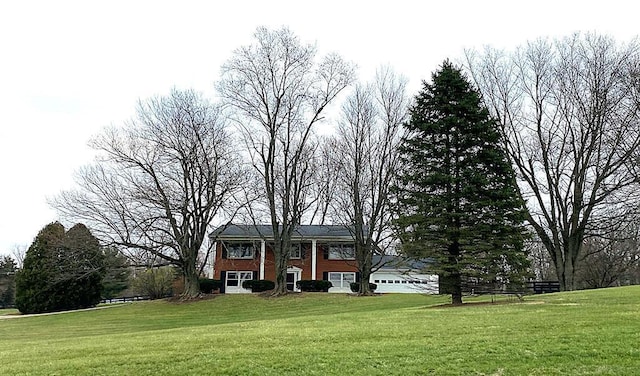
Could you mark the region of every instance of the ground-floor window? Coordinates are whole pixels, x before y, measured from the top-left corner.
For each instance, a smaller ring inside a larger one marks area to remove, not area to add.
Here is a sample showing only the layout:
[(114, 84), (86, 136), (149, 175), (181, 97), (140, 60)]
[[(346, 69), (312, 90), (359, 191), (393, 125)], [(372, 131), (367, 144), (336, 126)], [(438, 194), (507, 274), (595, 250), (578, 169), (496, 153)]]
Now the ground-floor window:
[(246, 280), (253, 280), (253, 271), (228, 271), (226, 274), (226, 287), (242, 287), (242, 282)]
[(329, 280), (334, 288), (349, 288), (351, 283), (356, 281), (356, 272), (329, 272)]

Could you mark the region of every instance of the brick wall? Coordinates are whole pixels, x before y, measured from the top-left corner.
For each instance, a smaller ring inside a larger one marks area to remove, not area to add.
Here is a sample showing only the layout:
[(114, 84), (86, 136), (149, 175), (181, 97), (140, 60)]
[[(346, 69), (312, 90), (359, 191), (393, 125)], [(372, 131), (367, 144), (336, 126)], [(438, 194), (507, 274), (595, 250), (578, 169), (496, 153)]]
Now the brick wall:
[[(260, 249), (259, 244), (252, 260), (223, 258), (222, 242), (218, 242), (215, 262), (214, 266), (215, 270), (214, 279), (221, 279), (221, 271), (259, 271), (260, 267)], [(316, 279), (323, 279), (323, 274), (327, 272), (356, 272), (357, 268), (355, 260), (330, 260), (323, 250), (324, 248), (322, 244), (317, 242), (317, 268)], [(305, 280), (312, 279), (312, 257), (311, 243), (302, 243), (302, 259), (291, 259), (288, 266), (294, 266), (302, 269), (301, 279)], [(270, 280), (275, 280), (274, 255), (268, 244), (265, 260), (265, 279)]]

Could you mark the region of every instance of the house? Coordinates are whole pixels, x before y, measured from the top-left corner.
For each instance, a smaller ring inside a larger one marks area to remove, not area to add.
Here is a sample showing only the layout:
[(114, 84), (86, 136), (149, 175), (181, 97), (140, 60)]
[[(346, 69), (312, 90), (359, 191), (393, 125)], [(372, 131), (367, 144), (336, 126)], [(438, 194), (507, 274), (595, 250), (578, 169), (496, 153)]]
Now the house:
[[(333, 286), (328, 292), (350, 292), (350, 283), (360, 280), (356, 262), (353, 236), (347, 227), (336, 225), (304, 225), (296, 228), (292, 236), (292, 247), (287, 272), (287, 288), (292, 291), (299, 291), (295, 282), (302, 280), (329, 280)], [(220, 292), (229, 293), (247, 293), (251, 291), (241, 287), (245, 280), (260, 279), (275, 280), (274, 254), (270, 244), (273, 238), (271, 225), (245, 225), (229, 224), (215, 229), (210, 236), (214, 243), (212, 278), (224, 281)], [(391, 258), (382, 261), (389, 262), (389, 267), (378, 271), (369, 281), (379, 280), (378, 292), (424, 292), (417, 288), (417, 281), (433, 281), (432, 277), (419, 274), (408, 265), (391, 263), (393, 256), (384, 256)], [(395, 280), (412, 282), (400, 282), (395, 286)]]

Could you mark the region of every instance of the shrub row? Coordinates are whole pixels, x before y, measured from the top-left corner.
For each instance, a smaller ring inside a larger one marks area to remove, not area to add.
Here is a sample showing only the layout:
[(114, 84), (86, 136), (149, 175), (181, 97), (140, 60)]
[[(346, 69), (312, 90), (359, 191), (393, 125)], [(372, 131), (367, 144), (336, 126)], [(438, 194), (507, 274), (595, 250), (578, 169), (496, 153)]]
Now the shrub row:
[(334, 287), (330, 281), (322, 280), (301, 280), (296, 283), (296, 285), (299, 289), (304, 292), (328, 292), (329, 288)]
[(209, 294), (215, 291), (215, 290), (219, 290), (222, 286), (222, 281), (220, 280), (204, 278), (200, 278), (199, 281), (200, 290), (202, 293)]
[(272, 281), (268, 280), (245, 280), (247, 281), (243, 281), (242, 286), (243, 288), (252, 290), (252, 292), (262, 292), (274, 289), (276, 284)]
[[(355, 293), (359, 292), (360, 284), (359, 282), (352, 282), (351, 284), (350, 282), (350, 287), (351, 291)], [(371, 291), (375, 291), (377, 288), (377, 284), (373, 283), (369, 283), (369, 287)]]
[[(334, 287), (330, 281), (322, 280), (301, 280), (296, 283), (297, 288), (304, 292), (328, 292), (329, 288)], [(275, 282), (268, 280), (247, 280), (242, 283), (243, 288), (252, 290), (252, 292), (262, 292), (274, 289), (275, 287)], [(214, 279), (202, 278), (199, 280), (201, 292), (208, 294), (220, 289), (223, 285), (223, 281)], [(352, 283), (351, 290), (357, 292), (358, 288), (358, 284), (356, 283), (355, 291)], [(373, 291), (378, 286), (374, 284), (370, 284)]]

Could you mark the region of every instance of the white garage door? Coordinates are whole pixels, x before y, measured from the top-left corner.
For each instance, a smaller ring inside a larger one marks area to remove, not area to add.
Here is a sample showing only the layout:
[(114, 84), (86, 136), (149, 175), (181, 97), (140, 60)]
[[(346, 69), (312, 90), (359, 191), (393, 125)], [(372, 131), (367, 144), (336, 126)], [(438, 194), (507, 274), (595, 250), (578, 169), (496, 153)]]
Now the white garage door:
[(370, 282), (377, 285), (376, 293), (413, 293), (434, 294), (438, 294), (438, 275), (433, 275), (419, 274), (382, 271), (374, 272), (370, 277)]

